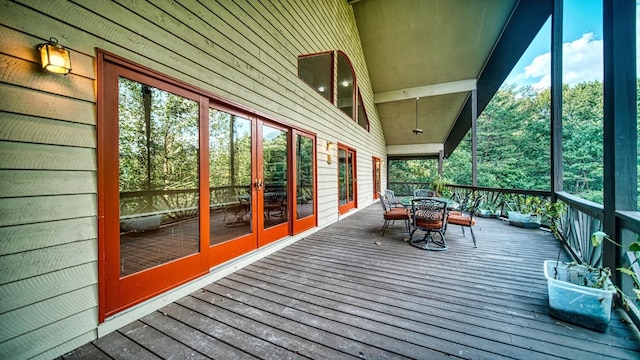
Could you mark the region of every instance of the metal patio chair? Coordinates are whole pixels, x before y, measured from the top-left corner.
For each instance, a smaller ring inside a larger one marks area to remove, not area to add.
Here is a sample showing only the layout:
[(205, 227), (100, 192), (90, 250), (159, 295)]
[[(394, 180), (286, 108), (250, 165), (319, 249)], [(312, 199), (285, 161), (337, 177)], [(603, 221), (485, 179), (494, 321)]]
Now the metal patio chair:
[[(427, 250), (442, 251), (448, 248), (446, 242), (445, 233), (447, 217), (447, 206), (446, 202), (436, 199), (430, 198), (412, 199), (412, 219), (410, 237), (410, 245), (418, 247)], [(421, 239), (413, 239), (417, 230), (424, 232), (424, 237)], [(434, 238), (434, 234), (441, 235), (439, 240)], [(423, 241), (425, 244), (421, 246), (417, 244)]]
[(380, 202), (384, 212), (383, 215), (384, 221), (381, 236), (384, 236), (384, 234), (389, 225), (393, 224), (396, 220), (400, 220), (404, 221), (406, 230), (409, 230), (409, 224), (410, 218), (408, 210), (403, 207), (401, 208), (391, 208), (388, 203), (386, 196), (379, 192)]

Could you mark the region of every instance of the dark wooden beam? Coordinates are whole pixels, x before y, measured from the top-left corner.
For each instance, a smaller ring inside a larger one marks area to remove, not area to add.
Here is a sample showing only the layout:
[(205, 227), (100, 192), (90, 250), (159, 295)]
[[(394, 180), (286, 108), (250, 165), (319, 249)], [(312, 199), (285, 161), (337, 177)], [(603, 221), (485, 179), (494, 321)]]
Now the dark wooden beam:
[(471, 114), (472, 128), (471, 155), (472, 153), (472, 186), (478, 186), (477, 177), (478, 168), (477, 149), (477, 90), (473, 90), (471, 98), (472, 108)]
[[(620, 242), (625, 243), (622, 237), (622, 230), (616, 218), (616, 211), (637, 211), (637, 162), (636, 57), (636, 6), (634, 0), (612, 0), (603, 2), (604, 74), (604, 218), (603, 223), (604, 231)], [(620, 267), (623, 250), (605, 242), (603, 264), (615, 268)]]
[(551, 111), (550, 115), (551, 147), (550, 155), (551, 167), (551, 179), (552, 201), (556, 200), (555, 192), (563, 191), (562, 144), (563, 135), (562, 130), (562, 63), (563, 55), (562, 51), (563, 21), (563, 0), (555, 0), (552, 18), (551, 45), (551, 90), (550, 88), (551, 102), (550, 107)]
[[(553, 11), (553, 0), (520, 0), (514, 10), (511, 17), (478, 79), (477, 87), (478, 95), (478, 114), (481, 113), (508, 75)], [(445, 157), (449, 156), (458, 145), (471, 127), (471, 99), (469, 98), (465, 104), (444, 144)]]

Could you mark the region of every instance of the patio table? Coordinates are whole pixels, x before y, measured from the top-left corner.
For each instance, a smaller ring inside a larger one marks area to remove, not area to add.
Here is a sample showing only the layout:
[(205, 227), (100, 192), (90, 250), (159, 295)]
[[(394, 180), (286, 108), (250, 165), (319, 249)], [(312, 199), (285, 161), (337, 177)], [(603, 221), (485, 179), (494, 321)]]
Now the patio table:
[[(405, 196), (400, 196), (396, 198), (398, 199), (398, 200), (405, 208), (410, 209), (412, 205), (412, 200), (416, 199), (420, 199), (423, 197)], [(461, 205), (457, 202), (448, 198), (440, 197), (433, 197), (431, 198), (445, 202), (446, 202), (447, 206), (447, 210), (458, 209)]]

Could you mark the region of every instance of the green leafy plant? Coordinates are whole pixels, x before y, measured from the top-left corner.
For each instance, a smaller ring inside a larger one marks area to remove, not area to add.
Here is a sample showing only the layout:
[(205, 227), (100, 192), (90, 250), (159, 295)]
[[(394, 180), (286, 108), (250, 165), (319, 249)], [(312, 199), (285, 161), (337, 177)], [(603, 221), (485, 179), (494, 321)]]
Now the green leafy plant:
[[(628, 310), (628, 301), (627, 297), (620, 288), (614, 285), (607, 285), (612, 283), (607, 281), (610, 277), (612, 273), (611, 268), (599, 266), (594, 267), (587, 264), (583, 264), (593, 276), (591, 284), (583, 284), (586, 286), (599, 289), (604, 289), (609, 286), (613, 286), (620, 297), (624, 308)], [(632, 267), (637, 261), (638, 255), (640, 251), (640, 241), (635, 241), (629, 245), (628, 250), (636, 254), (636, 260), (626, 268), (623, 267), (615, 269), (626, 275), (630, 276), (633, 281), (634, 285), (633, 291), (636, 296), (635, 301), (636, 303), (640, 302), (640, 282)], [(617, 246), (621, 247), (623, 246), (612, 239), (604, 232), (598, 231), (591, 234), (591, 242), (594, 247), (598, 247), (606, 240)]]
[(447, 197), (446, 191), (448, 191), (447, 186), (450, 182), (449, 180), (442, 176), (438, 175), (433, 178), (433, 179), (431, 183), (431, 187), (430, 188), (436, 192), (438, 196)]

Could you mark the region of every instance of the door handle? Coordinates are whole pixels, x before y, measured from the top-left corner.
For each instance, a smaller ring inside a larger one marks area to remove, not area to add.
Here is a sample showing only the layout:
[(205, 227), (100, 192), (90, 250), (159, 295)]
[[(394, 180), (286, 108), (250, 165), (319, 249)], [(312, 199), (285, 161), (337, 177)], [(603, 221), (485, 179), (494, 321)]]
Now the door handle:
[(256, 178), (254, 184), (254, 186), (258, 189), (262, 188), (263, 184), (261, 179)]

